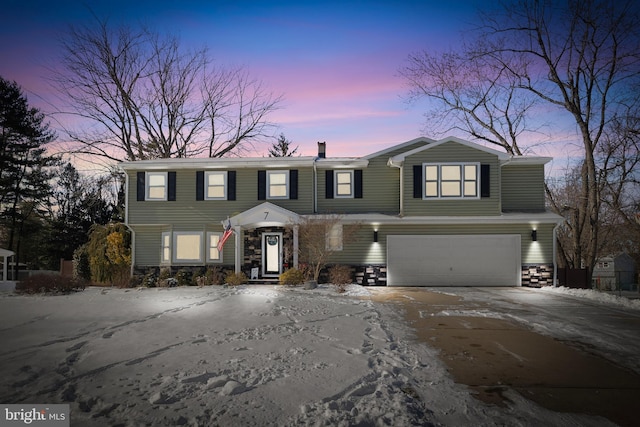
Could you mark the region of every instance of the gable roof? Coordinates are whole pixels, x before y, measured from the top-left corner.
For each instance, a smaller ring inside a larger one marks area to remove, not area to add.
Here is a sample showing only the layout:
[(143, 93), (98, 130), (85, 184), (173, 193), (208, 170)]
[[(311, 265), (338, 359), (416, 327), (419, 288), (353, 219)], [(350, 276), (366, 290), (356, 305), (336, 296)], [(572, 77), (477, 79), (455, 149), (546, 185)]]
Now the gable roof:
[(299, 222), (299, 214), (268, 202), (265, 202), (260, 204), (229, 218), (232, 226), (244, 226), (249, 225), (257, 227), (280, 226), (284, 224), (294, 224)]
[(403, 143), (397, 144), (385, 149), (376, 152), (363, 157), (362, 158), (368, 160), (388, 153), (394, 151), (401, 149), (405, 147), (411, 146), (417, 143), (430, 144), (437, 142), (432, 139), (425, 137), (419, 137)]
[(414, 154), (437, 147), (448, 142), (453, 142), (484, 152), (497, 156), (499, 160), (504, 161), (508, 160), (512, 157), (509, 154), (489, 148), (455, 137), (449, 136), (424, 146), (416, 148), (390, 158), (388, 163), (396, 165), (402, 164), (406, 158)]

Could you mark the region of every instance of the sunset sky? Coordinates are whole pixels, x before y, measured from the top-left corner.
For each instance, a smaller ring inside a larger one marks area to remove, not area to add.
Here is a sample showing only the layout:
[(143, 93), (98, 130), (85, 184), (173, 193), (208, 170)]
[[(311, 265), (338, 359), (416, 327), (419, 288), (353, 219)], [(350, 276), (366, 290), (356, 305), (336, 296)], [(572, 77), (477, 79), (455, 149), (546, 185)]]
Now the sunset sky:
[(96, 15), (114, 24), (147, 24), (158, 30), (177, 34), (185, 44), (196, 47), (208, 46), (216, 61), (225, 65), (242, 65), (274, 92), (284, 94), (283, 108), (269, 117), (280, 126), (275, 134), (284, 133), (303, 156), (316, 154), (316, 141), (326, 141), (328, 156), (361, 156), (421, 136), (433, 137), (425, 128), (424, 105), (408, 104), (405, 98), (407, 87), (397, 70), (405, 64), (409, 54), (426, 49), (444, 49), (457, 41), (462, 30), (473, 24), (476, 9), (483, 0), (433, 1), (230, 1), (164, 0), (144, 1), (5, 0), (0, 20), (0, 76), (18, 82), (28, 96), (30, 103), (46, 112), (51, 109), (48, 84), (45, 80), (46, 68), (58, 54), (58, 37), (69, 25), (91, 22), (88, 4)]

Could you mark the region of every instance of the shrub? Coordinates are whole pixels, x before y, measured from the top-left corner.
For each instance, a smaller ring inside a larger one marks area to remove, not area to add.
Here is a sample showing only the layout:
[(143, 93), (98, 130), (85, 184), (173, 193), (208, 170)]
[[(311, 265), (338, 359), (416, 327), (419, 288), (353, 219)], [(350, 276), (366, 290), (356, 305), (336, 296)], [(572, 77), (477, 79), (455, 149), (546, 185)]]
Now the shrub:
[(279, 283), (282, 285), (299, 285), (303, 283), (305, 279), (303, 272), (295, 268), (291, 268), (280, 274), (279, 279)]
[(77, 291), (84, 290), (85, 286), (85, 280), (62, 276), (58, 274), (41, 274), (43, 273), (33, 275), (17, 283), (16, 290), (19, 293), (33, 294), (40, 293), (69, 293), (73, 291)]
[(188, 286), (192, 284), (191, 279), (192, 277), (191, 272), (185, 269), (181, 269), (176, 272), (175, 277), (178, 286)]
[(150, 269), (143, 277), (143, 279), (141, 285), (147, 287), (152, 288), (157, 286), (158, 282), (158, 277), (154, 269)]
[(224, 284), (225, 280), (224, 272), (221, 267), (217, 266), (208, 266), (205, 272), (205, 285), (220, 285)]
[(353, 283), (352, 271), (351, 267), (344, 265), (333, 265), (329, 270), (329, 279), (330, 283), (337, 285), (345, 285)]
[(248, 279), (245, 273), (241, 272), (237, 273), (233, 272), (229, 272), (225, 277), (225, 283), (228, 285), (233, 286), (237, 286), (242, 284), (247, 283)]
[(89, 256), (87, 248), (87, 245), (82, 245), (74, 251), (73, 256), (73, 277), (80, 280), (89, 281), (91, 280), (91, 272), (90, 267)]
[(142, 286), (144, 282), (145, 278), (145, 276), (138, 274), (133, 274), (129, 280), (129, 287), (133, 288)]

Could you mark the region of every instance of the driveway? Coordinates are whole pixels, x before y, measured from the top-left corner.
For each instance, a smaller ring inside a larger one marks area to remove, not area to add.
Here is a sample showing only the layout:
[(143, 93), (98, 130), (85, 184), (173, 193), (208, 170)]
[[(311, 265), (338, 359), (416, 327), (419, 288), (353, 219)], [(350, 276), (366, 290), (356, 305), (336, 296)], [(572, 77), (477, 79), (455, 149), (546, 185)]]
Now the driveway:
[(417, 339), (438, 349), (440, 357), (458, 383), (466, 384), (477, 398), (485, 402), (501, 405), (506, 403), (505, 391), (512, 390), (550, 410), (602, 416), (622, 426), (637, 425), (637, 404), (640, 400), (640, 311), (606, 305), (594, 301), (527, 288), (376, 288), (374, 299), (400, 305), (407, 320), (415, 330)]

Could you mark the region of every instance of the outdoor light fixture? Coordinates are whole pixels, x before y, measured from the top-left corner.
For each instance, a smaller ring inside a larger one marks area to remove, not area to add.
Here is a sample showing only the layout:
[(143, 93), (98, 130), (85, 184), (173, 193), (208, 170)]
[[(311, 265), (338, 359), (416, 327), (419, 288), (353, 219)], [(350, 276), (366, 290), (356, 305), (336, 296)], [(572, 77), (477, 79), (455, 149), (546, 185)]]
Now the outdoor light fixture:
[(537, 231), (535, 228), (531, 233), (531, 238), (533, 242), (537, 241)]
[(378, 241), (378, 231), (376, 230), (374, 230), (373, 237), (373, 242), (377, 243)]

